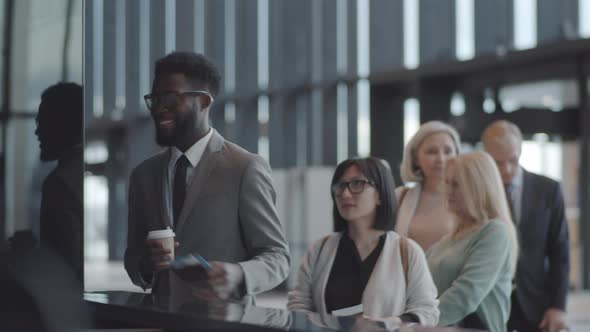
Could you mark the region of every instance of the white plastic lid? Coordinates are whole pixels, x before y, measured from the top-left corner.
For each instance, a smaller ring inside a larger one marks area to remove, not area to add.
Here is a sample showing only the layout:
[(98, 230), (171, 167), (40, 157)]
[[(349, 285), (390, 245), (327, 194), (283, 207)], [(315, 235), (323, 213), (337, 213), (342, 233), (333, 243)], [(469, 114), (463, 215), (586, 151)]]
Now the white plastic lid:
[(166, 229), (160, 230), (150, 231), (148, 234), (147, 239), (157, 239), (162, 238), (173, 237), (176, 235), (175, 234), (172, 229), (171, 230), (168, 226)]

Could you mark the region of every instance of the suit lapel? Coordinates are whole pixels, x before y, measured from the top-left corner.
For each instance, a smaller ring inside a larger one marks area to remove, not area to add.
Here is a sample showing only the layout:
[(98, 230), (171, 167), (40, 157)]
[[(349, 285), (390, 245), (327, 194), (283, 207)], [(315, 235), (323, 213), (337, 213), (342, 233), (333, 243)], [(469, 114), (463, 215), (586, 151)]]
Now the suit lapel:
[(178, 225), (176, 226), (177, 232), (180, 232), (181, 228), (190, 214), (191, 210), (195, 208), (196, 202), (202, 190), (204, 189), (206, 181), (214, 168), (222, 154), (222, 149), (224, 141), (223, 137), (215, 131), (212, 136), (194, 172), (190, 183), (187, 189), (187, 193), (179, 219)]

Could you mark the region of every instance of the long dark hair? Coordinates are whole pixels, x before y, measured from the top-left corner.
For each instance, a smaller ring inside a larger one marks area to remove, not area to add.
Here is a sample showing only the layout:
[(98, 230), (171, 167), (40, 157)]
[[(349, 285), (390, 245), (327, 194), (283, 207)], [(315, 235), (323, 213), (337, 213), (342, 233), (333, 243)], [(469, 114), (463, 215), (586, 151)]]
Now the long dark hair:
[[(379, 195), (381, 204), (377, 207), (376, 216), (373, 228), (386, 231), (394, 229), (397, 217), (397, 202), (394, 191), (395, 187), (394, 180), (390, 170), (386, 165), (385, 161), (375, 157), (369, 157), (365, 158), (356, 158), (345, 160), (338, 165), (335, 171), (332, 179), (331, 186), (337, 183), (341, 178), (347, 169), (354, 165), (372, 182)], [(331, 192), (333, 203), (333, 215), (334, 231), (339, 232), (343, 231), (347, 229), (347, 223), (340, 214), (337, 207), (335, 197), (333, 192)]]

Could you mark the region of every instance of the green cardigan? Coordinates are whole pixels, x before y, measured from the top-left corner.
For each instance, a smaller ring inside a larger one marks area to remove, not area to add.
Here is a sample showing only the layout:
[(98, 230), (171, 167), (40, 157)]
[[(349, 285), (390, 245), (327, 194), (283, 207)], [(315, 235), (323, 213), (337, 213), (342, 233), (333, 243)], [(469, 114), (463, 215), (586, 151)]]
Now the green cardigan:
[(512, 287), (513, 268), (511, 263), (513, 258), (511, 235), (507, 224), (500, 220), (494, 219), (456, 241), (449, 236), (445, 237), (431, 247), (427, 252), (428, 264), (439, 293), (440, 326), (446, 326), (456, 324), (472, 312), (476, 312), (479, 317), (488, 327), (489, 331), (506, 331), (506, 324), (510, 311), (510, 298)]

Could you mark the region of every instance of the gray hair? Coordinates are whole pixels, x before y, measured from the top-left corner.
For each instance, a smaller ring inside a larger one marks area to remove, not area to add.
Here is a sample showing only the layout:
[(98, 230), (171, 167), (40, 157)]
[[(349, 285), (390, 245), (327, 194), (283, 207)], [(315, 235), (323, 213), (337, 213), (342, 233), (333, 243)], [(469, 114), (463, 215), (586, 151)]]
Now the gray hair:
[(508, 145), (515, 144), (518, 146), (520, 146), (523, 140), (522, 133), (518, 126), (511, 122), (506, 120), (497, 120), (488, 125), (484, 130), (481, 137), (481, 140), (485, 147), (488, 143), (497, 143), (503, 145)]
[(400, 168), (401, 177), (404, 183), (411, 182), (422, 182), (422, 176), (419, 171), (419, 167), (416, 163), (416, 153), (418, 148), (427, 137), (433, 134), (440, 133), (447, 133), (452, 139), (457, 154), (459, 154), (461, 150), (461, 144), (458, 132), (452, 126), (440, 121), (430, 121), (421, 125), (417, 132), (414, 135), (407, 144), (404, 150), (403, 159)]

